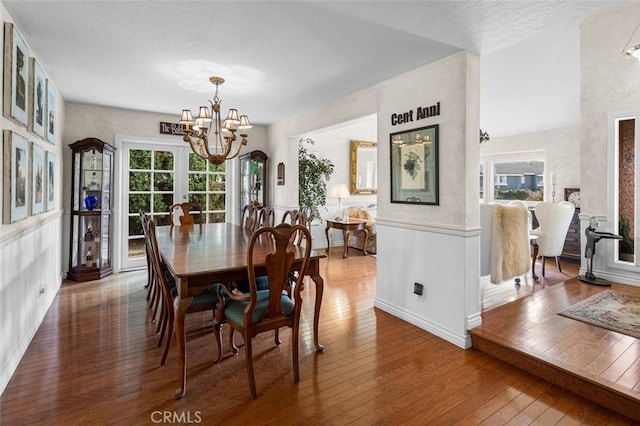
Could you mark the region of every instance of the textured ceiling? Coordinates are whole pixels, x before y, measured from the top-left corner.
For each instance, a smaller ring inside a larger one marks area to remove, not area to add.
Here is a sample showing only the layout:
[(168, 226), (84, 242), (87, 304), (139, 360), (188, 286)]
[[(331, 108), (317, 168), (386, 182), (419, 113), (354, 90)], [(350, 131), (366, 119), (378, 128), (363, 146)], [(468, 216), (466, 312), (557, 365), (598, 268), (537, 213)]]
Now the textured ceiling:
[(257, 124), (267, 124), (364, 88), (464, 49), (483, 54), (488, 54), (563, 26), (576, 26), (586, 17), (618, 4), (611, 1), (373, 1), (238, 2), (216, 1), (13, 1), (1, 0), (51, 81), (66, 101), (175, 114), (185, 107), (195, 109), (211, 98), (213, 88), (208, 81), (210, 75), (220, 75), (228, 81), (219, 89), (224, 111), (235, 106)]

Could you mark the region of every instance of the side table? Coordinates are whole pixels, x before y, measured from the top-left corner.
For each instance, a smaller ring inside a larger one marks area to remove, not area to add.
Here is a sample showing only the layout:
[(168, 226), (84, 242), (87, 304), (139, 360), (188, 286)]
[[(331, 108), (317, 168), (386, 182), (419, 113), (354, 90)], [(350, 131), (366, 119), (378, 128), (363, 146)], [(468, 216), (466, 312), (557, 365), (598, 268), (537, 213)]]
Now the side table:
[(326, 251), (328, 252), (330, 248), (329, 231), (330, 228), (342, 230), (344, 241), (344, 250), (343, 257), (347, 259), (348, 253), (348, 240), (349, 232), (354, 231), (364, 231), (365, 235), (363, 246), (362, 248), (365, 255), (367, 255), (366, 249), (369, 233), (366, 227), (367, 221), (360, 219), (349, 218), (348, 220), (344, 221), (326, 219), (326, 224), (325, 233), (327, 241), (327, 247)]

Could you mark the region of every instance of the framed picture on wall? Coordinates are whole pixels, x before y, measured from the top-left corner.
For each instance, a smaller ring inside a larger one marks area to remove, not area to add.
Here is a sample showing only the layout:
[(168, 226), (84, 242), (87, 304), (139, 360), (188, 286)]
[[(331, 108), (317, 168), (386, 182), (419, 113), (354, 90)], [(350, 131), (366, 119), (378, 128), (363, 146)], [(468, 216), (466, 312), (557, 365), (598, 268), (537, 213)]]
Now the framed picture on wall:
[(23, 137), (12, 131), (5, 130), (3, 133), (4, 141), (4, 151), (3, 178), (4, 182), (3, 219), (3, 223), (7, 224), (15, 222), (28, 217), (30, 186), (29, 161), (29, 142)]
[(25, 42), (15, 26), (10, 23), (4, 23), (5, 34), (4, 43), (4, 93), (3, 112), (4, 116), (22, 125), (27, 126), (28, 118), (28, 99), (27, 86), (29, 83), (29, 75), (28, 50)]
[(438, 124), (390, 134), (391, 184), (391, 203), (398, 203), (439, 205), (438, 142)]
[(32, 192), (31, 196), (32, 204), (32, 215), (36, 215), (41, 213), (44, 211), (45, 199), (45, 157), (43, 148), (34, 143), (31, 143), (32, 147), (31, 180), (32, 178)]
[(38, 136), (45, 139), (46, 119), (46, 79), (43, 71), (35, 58), (30, 58), (30, 72), (31, 80), (29, 94), (30, 104), (29, 108), (31, 113), (29, 115), (29, 130)]
[(46, 200), (46, 205), (45, 209), (48, 211), (53, 209), (55, 204), (55, 154), (51, 152), (46, 152), (46, 195), (45, 202)]
[(49, 79), (47, 81), (47, 119), (46, 140), (51, 143), (55, 145), (55, 113), (56, 91)]

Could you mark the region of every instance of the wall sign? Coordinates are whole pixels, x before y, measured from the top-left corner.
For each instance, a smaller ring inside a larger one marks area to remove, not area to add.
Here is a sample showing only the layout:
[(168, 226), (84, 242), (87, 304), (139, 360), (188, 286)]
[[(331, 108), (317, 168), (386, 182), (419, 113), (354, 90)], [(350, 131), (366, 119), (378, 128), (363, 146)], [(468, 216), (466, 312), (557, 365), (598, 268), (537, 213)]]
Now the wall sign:
[(185, 135), (183, 124), (177, 123), (164, 122), (160, 122), (160, 134), (179, 135)]
[(438, 102), (434, 105), (424, 107), (418, 106), (415, 110), (411, 110), (406, 112), (397, 114), (395, 113), (391, 115), (391, 124), (394, 126), (400, 124), (407, 123), (419, 120), (426, 118), (440, 115), (440, 102)]

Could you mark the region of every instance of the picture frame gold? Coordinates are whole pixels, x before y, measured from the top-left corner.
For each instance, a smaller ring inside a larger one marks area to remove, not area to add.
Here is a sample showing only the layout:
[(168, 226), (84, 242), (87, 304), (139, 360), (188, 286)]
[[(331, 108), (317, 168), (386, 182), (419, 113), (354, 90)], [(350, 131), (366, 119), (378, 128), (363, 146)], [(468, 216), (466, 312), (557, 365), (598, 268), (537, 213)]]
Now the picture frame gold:
[(364, 141), (351, 140), (350, 145), (350, 194), (377, 194), (377, 143)]

